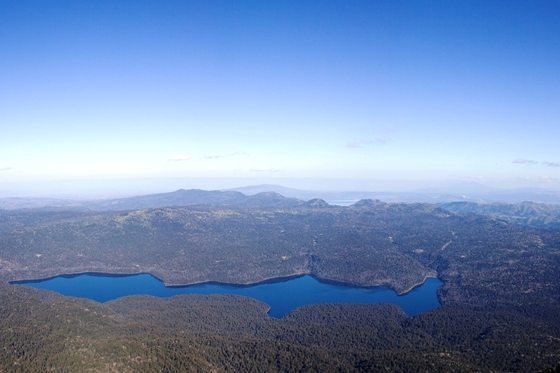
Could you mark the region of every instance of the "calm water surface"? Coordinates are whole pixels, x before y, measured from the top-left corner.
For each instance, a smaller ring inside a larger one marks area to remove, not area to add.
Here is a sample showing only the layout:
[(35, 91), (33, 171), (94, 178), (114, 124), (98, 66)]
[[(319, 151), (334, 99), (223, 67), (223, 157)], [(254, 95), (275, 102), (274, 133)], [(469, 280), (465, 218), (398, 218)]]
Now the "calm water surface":
[(66, 275), (38, 281), (23, 281), (14, 283), (28, 285), (36, 288), (51, 290), (69, 296), (88, 298), (101, 303), (129, 295), (150, 295), (160, 297), (169, 297), (181, 294), (226, 294), (248, 296), (267, 303), (271, 308), (268, 315), (279, 319), (294, 309), (308, 304), (331, 303), (389, 303), (399, 305), (407, 315), (411, 316), (440, 306), (436, 291), (442, 283), (439, 279), (428, 279), (424, 284), (401, 296), (396, 295), (395, 291), (382, 287), (359, 287), (320, 281), (311, 276), (306, 276), (266, 282), (248, 286), (213, 283), (198, 284), (182, 287), (167, 287), (159, 280), (148, 274), (121, 276), (101, 274), (82, 274), (70, 276)]

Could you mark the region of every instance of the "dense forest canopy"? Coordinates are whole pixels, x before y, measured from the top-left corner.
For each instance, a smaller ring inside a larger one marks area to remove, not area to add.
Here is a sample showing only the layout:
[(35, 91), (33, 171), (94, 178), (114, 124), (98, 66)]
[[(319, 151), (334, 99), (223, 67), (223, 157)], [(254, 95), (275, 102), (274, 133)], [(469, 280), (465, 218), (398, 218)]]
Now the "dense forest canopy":
[[(469, 212), (458, 214), (431, 204), (389, 204), (366, 199), (350, 207), (331, 206), (319, 200), (290, 207), (257, 207), (206, 205), (97, 212), (81, 209), (0, 210), (0, 272), (2, 301), (0, 367), (6, 371), (164, 371), (191, 370), (195, 371), (346, 372), (397, 371), (535, 371), (555, 366), (560, 359), (560, 271), (560, 230), (543, 229)], [(385, 285), (403, 293), (433, 275), (445, 281), (438, 294), (443, 307), (408, 318), (398, 307), (385, 305), (318, 305), (299, 308), (278, 321), (267, 316), (267, 305), (248, 298), (231, 296), (179, 296), (168, 299), (129, 297), (103, 304), (10, 285), (9, 281), (91, 271), (111, 273), (151, 273), (172, 285), (211, 281), (245, 284), (295, 274), (311, 274), (321, 278), (361, 285)]]

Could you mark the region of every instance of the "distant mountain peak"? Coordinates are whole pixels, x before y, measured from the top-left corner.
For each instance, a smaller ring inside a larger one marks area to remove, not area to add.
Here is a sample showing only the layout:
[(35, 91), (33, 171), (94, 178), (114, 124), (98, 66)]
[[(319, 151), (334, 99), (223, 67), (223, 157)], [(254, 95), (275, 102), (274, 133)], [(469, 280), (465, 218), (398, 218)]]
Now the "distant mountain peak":
[(309, 200), (305, 204), (305, 206), (312, 207), (320, 208), (327, 207), (332, 207), (327, 202), (322, 199), (318, 198), (317, 198)]
[(286, 198), (279, 193), (274, 191), (267, 191), (265, 192), (261, 192), (254, 195), (254, 196), (269, 197), (279, 197)]
[(350, 206), (357, 207), (369, 207), (379, 205), (384, 203), (377, 199), (376, 200), (370, 199), (362, 199)]

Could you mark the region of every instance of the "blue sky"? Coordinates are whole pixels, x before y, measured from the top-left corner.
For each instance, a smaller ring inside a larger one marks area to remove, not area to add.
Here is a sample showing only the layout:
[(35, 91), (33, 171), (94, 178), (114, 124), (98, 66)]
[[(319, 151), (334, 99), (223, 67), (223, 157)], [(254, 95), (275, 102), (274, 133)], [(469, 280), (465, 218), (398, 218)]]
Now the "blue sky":
[(254, 182), (311, 180), (317, 179), (317, 189), (345, 180), (344, 189), (396, 185), (425, 186), (448, 182), (475, 181), (498, 187), (533, 186), (560, 190), (560, 1), (83, 1), (22, 1), (0, 2), (0, 184), (33, 183), (54, 180), (152, 178), (215, 179)]

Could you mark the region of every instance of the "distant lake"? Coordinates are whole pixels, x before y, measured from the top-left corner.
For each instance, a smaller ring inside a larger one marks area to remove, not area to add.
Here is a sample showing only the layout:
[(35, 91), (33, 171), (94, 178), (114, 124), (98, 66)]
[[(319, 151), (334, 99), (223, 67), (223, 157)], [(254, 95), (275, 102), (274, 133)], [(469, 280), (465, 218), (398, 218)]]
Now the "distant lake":
[(180, 287), (166, 287), (161, 281), (149, 274), (129, 275), (113, 275), (89, 273), (77, 275), (65, 275), (39, 281), (21, 281), (12, 283), (29, 285), (35, 288), (51, 290), (64, 295), (91, 299), (100, 303), (131, 295), (150, 295), (160, 297), (169, 297), (181, 294), (227, 294), (251, 297), (264, 302), (270, 306), (269, 316), (281, 318), (294, 309), (309, 304), (332, 303), (388, 303), (400, 306), (408, 316), (427, 311), (440, 306), (436, 291), (443, 283), (438, 279), (429, 278), (422, 285), (403, 295), (399, 296), (392, 290), (382, 287), (360, 287), (320, 281), (309, 275), (286, 279), (269, 281), (247, 286), (213, 283), (206, 283)]

